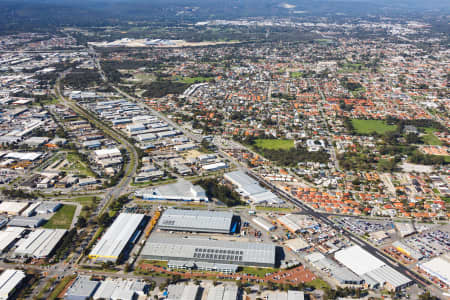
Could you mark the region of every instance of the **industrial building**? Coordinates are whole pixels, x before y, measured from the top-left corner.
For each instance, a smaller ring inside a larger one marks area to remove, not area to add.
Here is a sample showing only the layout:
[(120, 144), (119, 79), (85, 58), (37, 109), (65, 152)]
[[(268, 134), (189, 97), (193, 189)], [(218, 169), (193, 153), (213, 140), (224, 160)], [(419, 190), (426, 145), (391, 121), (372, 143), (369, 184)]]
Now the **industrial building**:
[(207, 297), (206, 300), (237, 300), (238, 298), (238, 294), (239, 290), (237, 286), (235, 285), (221, 285), (219, 286), (211, 287), (208, 291)]
[(288, 214), (278, 218), (277, 221), (280, 224), (288, 230), (293, 233), (297, 233), (310, 229), (316, 229), (320, 228), (320, 224), (313, 218), (309, 216), (305, 215), (295, 214)]
[(32, 228), (36, 228), (44, 224), (46, 220), (38, 216), (29, 217), (21, 216), (15, 216), (9, 221), (8, 226), (17, 227)]
[(426, 263), (422, 263), (418, 265), (419, 268), (438, 280), (448, 287), (450, 287), (450, 254), (448, 253), (441, 256), (432, 259)]
[(233, 221), (233, 213), (226, 211), (189, 210), (168, 208), (162, 215), (158, 223), (158, 228), (164, 230), (177, 231), (196, 232), (219, 233), (227, 234), (231, 232), (236, 232), (238, 225), (236, 221)]
[(295, 252), (298, 252), (303, 251), (311, 247), (309, 243), (302, 238), (300, 237), (293, 239), (288, 239), (290, 240), (286, 241), (285, 245), (291, 249)]
[(253, 223), (254, 223), (264, 230), (267, 231), (271, 231), (276, 229), (276, 227), (275, 225), (271, 223), (267, 220), (261, 217), (256, 217), (252, 219)]
[(28, 202), (19, 202), (5, 201), (1, 203), (0, 204), (0, 213), (4, 213), (10, 215), (19, 215), (25, 210), (28, 205)]
[(93, 296), (99, 285), (99, 282), (91, 280), (89, 276), (78, 276), (69, 288), (65, 294), (64, 299), (69, 300), (82, 300), (89, 299)]
[(6, 269), (0, 276), (0, 300), (5, 300), (12, 299), (11, 297), (15, 292), (19, 286), (23, 281), (26, 277), (25, 273), (24, 272), (20, 270), (10, 269)]
[(145, 282), (137, 280), (131, 279), (127, 280), (123, 279), (113, 279), (109, 278), (104, 281), (102, 281), (93, 296), (94, 300), (100, 299), (109, 300), (121, 299), (122, 300), (133, 300), (140, 296), (144, 296), (147, 294), (148, 286)]
[(285, 292), (277, 291), (269, 293), (266, 299), (269, 300), (304, 300), (304, 293), (300, 291), (295, 291), (291, 290), (287, 292)]
[(144, 200), (154, 200), (177, 201), (196, 201), (198, 202), (203, 201), (207, 202), (208, 198), (204, 189), (197, 185), (193, 185), (191, 182), (181, 179), (179, 181), (173, 184), (162, 185), (151, 189), (147, 189), (135, 192), (135, 195), (142, 198)]
[(385, 287), (390, 290), (399, 290), (409, 285), (413, 282), (402, 274), (390, 267), (380, 260), (359, 246), (351, 246), (335, 253), (335, 259), (349, 269), (359, 276), (365, 279), (366, 283), (378, 283), (380, 286)]
[(193, 263), (202, 262), (225, 265), (242, 265), (266, 267), (276, 267), (276, 248), (274, 245), (261, 243), (253, 243), (235, 242), (223, 240), (215, 240), (207, 238), (177, 237), (161, 234), (153, 234), (149, 239), (142, 250), (141, 254), (144, 259), (149, 259), (171, 261), (181, 261)]
[(24, 231), (24, 229), (19, 227), (9, 227), (4, 230), (0, 232), (0, 252), (4, 252), (4, 251), (9, 249), (13, 243), (21, 237)]
[(236, 191), (244, 197), (248, 199), (248, 202), (256, 204), (260, 204), (264, 203), (271, 204), (279, 204), (284, 202), (281, 199), (270, 191), (264, 188), (255, 180), (242, 171), (235, 171), (224, 174), (224, 179), (231, 183), (236, 187)]
[(102, 237), (90, 253), (88, 258), (103, 261), (109, 261), (116, 262), (124, 252), (128, 245), (133, 244), (139, 236), (148, 221), (144, 214), (137, 214), (121, 213)]
[(189, 285), (181, 284), (173, 284), (168, 286), (166, 294), (166, 300), (197, 300), (197, 298), (199, 294), (199, 286), (190, 284)]
[(26, 257), (41, 258), (45, 258), (49, 256), (58, 244), (68, 230), (58, 229), (37, 229), (29, 234), (28, 237), (21, 239), (17, 244), (18, 246), (13, 253), (17, 256)]

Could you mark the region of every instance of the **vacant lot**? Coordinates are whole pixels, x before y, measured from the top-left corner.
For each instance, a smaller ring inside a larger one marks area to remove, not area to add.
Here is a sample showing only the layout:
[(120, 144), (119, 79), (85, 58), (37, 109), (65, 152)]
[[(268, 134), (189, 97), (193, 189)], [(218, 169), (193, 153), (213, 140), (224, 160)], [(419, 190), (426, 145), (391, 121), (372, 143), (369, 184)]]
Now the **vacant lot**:
[(422, 139), (424, 143), (430, 145), (441, 146), (442, 144), (441, 140), (434, 135), (434, 132), (438, 130), (435, 129), (430, 127), (426, 127), (428, 128), (425, 128), (425, 135), (422, 136)]
[(369, 134), (373, 132), (375, 132), (379, 134), (384, 134), (388, 132), (396, 130), (397, 126), (395, 125), (390, 125), (385, 122), (386, 121), (379, 120), (370, 120), (352, 119), (352, 125), (358, 134)]
[(293, 140), (279, 139), (257, 139), (255, 142), (255, 146), (259, 147), (260, 148), (272, 150), (286, 150), (290, 149), (294, 147), (294, 142)]
[(52, 217), (44, 226), (44, 228), (57, 229), (69, 229), (73, 219), (74, 213), (75, 215), (76, 206), (72, 205), (63, 205)]

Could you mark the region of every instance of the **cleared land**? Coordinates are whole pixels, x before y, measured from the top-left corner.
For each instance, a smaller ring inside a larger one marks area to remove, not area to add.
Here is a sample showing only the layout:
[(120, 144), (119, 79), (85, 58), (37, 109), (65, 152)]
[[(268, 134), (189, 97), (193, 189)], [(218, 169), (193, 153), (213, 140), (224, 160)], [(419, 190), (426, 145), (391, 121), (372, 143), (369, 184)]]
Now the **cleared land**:
[(425, 129), (425, 135), (422, 136), (422, 139), (424, 143), (430, 145), (441, 146), (442, 144), (442, 143), (434, 134), (434, 133), (436, 130), (436, 129), (428, 127), (426, 128)]
[(258, 139), (256, 140), (255, 141), (255, 146), (259, 147), (260, 148), (272, 150), (288, 150), (294, 147), (294, 142), (293, 140), (281, 139)]
[(50, 219), (44, 226), (44, 228), (55, 229), (69, 229), (74, 215), (75, 214), (76, 206), (72, 205), (63, 205)]
[(369, 120), (353, 119), (351, 120), (353, 128), (355, 129), (357, 133), (362, 134), (369, 134), (373, 132), (375, 132), (379, 134), (384, 134), (388, 132), (396, 130), (397, 126), (398, 125), (390, 125), (385, 122), (386, 121), (378, 120)]

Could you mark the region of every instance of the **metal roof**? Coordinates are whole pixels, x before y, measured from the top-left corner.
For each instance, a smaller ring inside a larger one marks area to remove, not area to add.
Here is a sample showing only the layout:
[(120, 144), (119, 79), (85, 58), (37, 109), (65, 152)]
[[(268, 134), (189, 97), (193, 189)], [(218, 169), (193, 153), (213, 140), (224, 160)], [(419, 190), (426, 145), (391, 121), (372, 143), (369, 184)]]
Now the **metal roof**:
[(128, 295), (136, 293), (140, 294), (144, 294), (146, 289), (147, 284), (144, 282), (131, 279), (129, 280), (117, 279), (113, 279), (109, 278), (99, 284), (100, 285), (94, 295), (93, 299), (110, 299), (113, 295), (117, 295), (120, 291), (126, 291)]
[(0, 251), (4, 251), (6, 248), (12, 244), (12, 242), (19, 238), (21, 236), (25, 229), (20, 227), (9, 227), (3, 231), (0, 231)]
[(425, 263), (419, 264), (419, 267), (444, 282), (448, 285), (450, 285), (450, 254), (446, 254), (439, 257), (437, 257)]
[(221, 285), (219, 286), (211, 287), (208, 292), (207, 300), (236, 300), (238, 295), (238, 287), (235, 285)]
[(31, 233), (30, 233), (28, 237), (23, 239), (18, 242), (18, 248), (13, 252), (16, 254), (22, 256), (30, 256), (34, 257), (39, 258), (47, 257), (52, 251), (67, 231), (63, 229), (38, 229)]
[(141, 214), (137, 214), (121, 213), (115, 220), (111, 226), (102, 237), (100, 241), (98, 242), (89, 255), (89, 257), (110, 259), (113, 260), (117, 259), (131, 238), (142, 221), (146, 215)]
[(197, 201), (208, 201), (205, 190), (199, 186), (195, 186), (190, 182), (181, 178), (178, 182), (172, 184), (162, 185), (152, 189), (147, 189), (135, 192), (136, 196), (142, 196), (144, 200), (164, 200)]
[(374, 270), (384, 265), (384, 262), (383, 262), (359, 246), (351, 246), (335, 253), (336, 260), (360, 276), (366, 273)]
[(199, 288), (199, 287), (195, 285), (194, 285), (175, 284), (177, 285), (169, 285), (168, 288), (168, 293), (167, 300), (196, 300)]
[(67, 291), (65, 295), (65, 299), (76, 299), (85, 298), (85, 299), (89, 298), (93, 295), (99, 284), (99, 282), (97, 281), (90, 280), (89, 276), (78, 276), (74, 282), (72, 284)]
[(370, 277), (381, 284), (382, 285), (387, 282), (395, 288), (398, 288), (406, 285), (410, 283), (412, 281), (411, 280), (397, 271), (390, 267), (386, 265), (383, 266), (367, 273), (365, 275)]
[(158, 223), (158, 227), (161, 229), (170, 230), (192, 231), (207, 232), (212, 232), (229, 233), (232, 224), (233, 212), (224, 211), (189, 210), (168, 208), (162, 215)]
[(165, 260), (183, 260), (204, 261), (220, 263), (228, 263), (240, 265), (257, 265), (274, 266), (276, 258), (276, 248), (274, 245), (261, 243), (235, 242), (223, 240), (216, 240), (204, 238), (187, 238), (175, 237), (167, 235), (157, 234), (153, 234), (146, 244), (142, 251), (142, 257), (148, 257), (159, 258)]
[(1, 300), (5, 300), (9, 298), (10, 294), (14, 289), (26, 276), (24, 272), (20, 270), (10, 269), (6, 269), (0, 276), (0, 298)]

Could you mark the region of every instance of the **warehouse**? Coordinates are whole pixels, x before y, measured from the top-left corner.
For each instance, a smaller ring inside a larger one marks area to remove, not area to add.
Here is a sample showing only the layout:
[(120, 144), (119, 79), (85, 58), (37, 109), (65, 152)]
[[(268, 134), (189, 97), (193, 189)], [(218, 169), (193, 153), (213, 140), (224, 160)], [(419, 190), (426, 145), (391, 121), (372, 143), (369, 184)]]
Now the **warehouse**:
[(305, 215), (293, 214), (290, 214), (282, 216), (276, 220), (276, 221), (288, 230), (293, 233), (298, 233), (303, 231), (304, 230), (312, 229), (316, 229), (320, 228), (320, 224), (313, 218), (309, 216)]
[(44, 224), (46, 220), (38, 216), (29, 217), (19, 216), (15, 216), (9, 221), (8, 226), (17, 227), (31, 228), (35, 228), (39, 227)]
[(64, 299), (69, 300), (81, 300), (90, 299), (94, 294), (99, 285), (99, 282), (91, 280), (89, 276), (78, 276), (69, 288), (65, 294)]
[(18, 246), (14, 253), (17, 256), (25, 257), (44, 258), (48, 257), (56, 247), (67, 231), (62, 229), (38, 229), (31, 233), (30, 233), (28, 237), (23, 239), (18, 242)]
[(410, 279), (388, 266), (383, 262), (359, 246), (352, 246), (339, 251), (335, 253), (335, 259), (358, 275), (365, 278), (370, 278), (373, 282), (377, 282), (380, 286), (384, 286), (390, 290), (398, 290), (404, 288), (412, 283)]
[(142, 281), (131, 279), (127, 280), (121, 279), (113, 279), (109, 278), (99, 284), (100, 285), (95, 293), (93, 297), (94, 300), (101, 299), (109, 300), (111, 299), (132, 300), (137, 298), (137, 296), (144, 296), (147, 294), (148, 286), (144, 281)]
[(0, 204), (0, 213), (4, 213), (10, 215), (19, 215), (25, 210), (28, 205), (28, 202), (13, 202), (5, 201)]
[(162, 215), (158, 223), (158, 228), (164, 230), (176, 231), (197, 232), (220, 233), (227, 234), (231, 232), (235, 232), (237, 228), (237, 222), (233, 222), (233, 213), (231, 212), (196, 210), (188, 210), (168, 208)]
[(425, 263), (419, 264), (418, 267), (433, 277), (437, 279), (447, 286), (450, 286), (450, 254), (445, 254), (435, 258)]
[(248, 198), (251, 203), (259, 204), (263, 203), (274, 204), (279, 204), (284, 202), (281, 199), (270, 191), (264, 188), (255, 180), (242, 171), (235, 171), (224, 174), (224, 179), (228, 181), (233, 184), (236, 188), (237, 192)]
[(171, 284), (173, 285), (169, 285), (167, 291), (166, 300), (197, 300), (197, 299), (199, 292), (199, 286), (190, 284), (191, 285), (179, 284)]
[(269, 300), (304, 300), (304, 293), (300, 291), (295, 291), (291, 290), (287, 292), (278, 291), (270, 292), (269, 293), (266, 299)]
[(238, 298), (238, 287), (235, 285), (221, 285), (219, 286), (211, 287), (208, 291), (208, 293), (207, 300), (237, 300)]
[(103, 261), (109, 261), (116, 262), (124, 253), (127, 247), (131, 243), (137, 238), (144, 228), (147, 222), (147, 218), (142, 214), (137, 214), (121, 213), (115, 220), (111, 226), (102, 237), (90, 253), (88, 258)]
[(197, 185), (193, 185), (191, 182), (181, 179), (179, 181), (173, 184), (169, 184), (156, 187), (150, 190), (146, 189), (140, 191), (136, 191), (135, 194), (138, 197), (142, 197), (143, 200), (158, 200), (181, 201), (198, 201), (196, 202), (204, 201), (208, 201), (205, 190), (201, 187)]
[(252, 219), (253, 222), (261, 228), (266, 231), (271, 231), (276, 229), (276, 226), (271, 223), (265, 219), (261, 217), (256, 217)]
[(153, 234), (147, 242), (141, 253), (144, 259), (188, 261), (191, 262), (207, 262), (219, 264), (229, 264), (268, 267), (275, 267), (276, 263), (276, 247), (270, 244), (258, 243), (233, 242), (224, 240), (216, 240), (205, 238), (184, 238), (161, 234)]
[(0, 276), (0, 300), (6, 300), (10, 299), (18, 287), (23, 281), (26, 277), (25, 273), (24, 272), (20, 270), (10, 269), (6, 269)]
[(295, 252), (300, 252), (310, 248), (310, 246), (308, 242), (303, 239), (304, 238), (298, 237), (300, 238), (292, 239), (291, 239), (285, 242), (286, 246), (293, 250)]
[(5, 231), (0, 231), (0, 252), (3, 252), (11, 247), (13, 243), (21, 237), (24, 231), (24, 229), (19, 227), (9, 227), (4, 230)]

